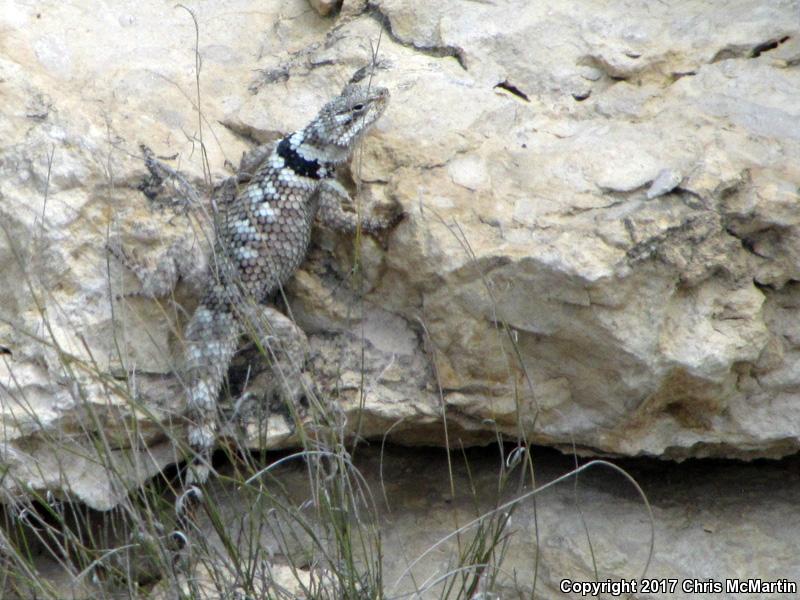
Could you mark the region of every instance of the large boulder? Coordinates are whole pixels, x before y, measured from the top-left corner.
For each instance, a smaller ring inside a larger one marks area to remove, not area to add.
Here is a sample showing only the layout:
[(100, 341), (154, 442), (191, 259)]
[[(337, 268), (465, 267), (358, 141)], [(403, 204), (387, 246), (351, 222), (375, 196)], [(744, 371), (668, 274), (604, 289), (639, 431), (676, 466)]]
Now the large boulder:
[[(365, 209), (399, 201), (407, 217), (383, 239), (355, 239), (319, 230), (310, 257), (286, 291), (291, 313), (310, 338), (310, 369), (325, 400), (339, 408), (352, 432), (407, 444), (480, 444), (503, 437), (599, 454), (687, 457), (777, 457), (800, 450), (800, 167), (800, 69), (800, 33), (796, 2), (570, 3), (345, 2), (337, 16), (323, 18), (304, 3), (236, 1), (195, 7), (199, 43), (191, 16), (184, 9), (145, 3), (133, 10), (124, 2), (8, 4), (0, 16), (0, 357), (0, 395), (6, 492), (66, 492), (98, 509), (115, 505), (128, 489), (179, 457), (183, 397), (176, 377), (182, 327), (198, 300), (210, 234), (208, 198), (198, 203), (149, 199), (138, 189), (146, 175), (138, 144), (145, 143), (200, 190), (211, 190), (250, 147), (301, 127), (378, 48), (374, 81), (390, 88), (393, 101), (345, 175)], [(146, 263), (167, 266), (169, 290), (156, 301), (135, 295), (140, 284), (105, 251), (108, 238), (117, 239)], [(275, 448), (298, 443), (290, 418), (277, 412), (251, 430), (250, 445)]]

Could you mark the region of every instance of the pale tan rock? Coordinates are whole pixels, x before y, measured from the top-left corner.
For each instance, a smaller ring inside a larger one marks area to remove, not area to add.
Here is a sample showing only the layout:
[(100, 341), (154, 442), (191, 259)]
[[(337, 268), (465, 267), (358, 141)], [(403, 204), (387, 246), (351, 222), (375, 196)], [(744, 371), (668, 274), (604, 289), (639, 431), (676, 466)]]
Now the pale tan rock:
[[(362, 513), (360, 523), (353, 519), (351, 530), (356, 539), (373, 541), (380, 533), (383, 592), (389, 597), (416, 593), (419, 598), (438, 598), (458, 567), (469, 567), (458, 560), (478, 530), (476, 520), (483, 516), (484, 536), (504, 513), (511, 518), (503, 533), (503, 552), (496, 551), (491, 564), (500, 568), (485, 591), (502, 598), (534, 596), (550, 600), (566, 597), (560, 589), (562, 580), (595, 581), (633, 579), (675, 580), (674, 592), (659, 595), (684, 600), (699, 596), (682, 588), (683, 582), (735, 579), (787, 580), (798, 584), (794, 547), (800, 519), (793, 509), (797, 501), (797, 457), (774, 463), (696, 462), (690, 466), (642, 461), (628, 469), (646, 493), (652, 514), (629, 480), (607, 466), (596, 465), (572, 478), (575, 459), (537, 448), (532, 456), (539, 492), (535, 493), (529, 479), (519, 488), (521, 464), (511, 474), (501, 466), (515, 463), (512, 453), (468, 452), (449, 462), (444, 451), (364, 448), (359, 452), (352, 478), (364, 483), (378, 501), (374, 512)], [(263, 511), (235, 486), (222, 483), (214, 485), (211, 497), (217, 504), (226, 533), (239, 542), (238, 551), (247, 557), (254, 547), (273, 550), (281, 561), (298, 567), (307, 563), (324, 565), (334, 540), (322, 540), (322, 548), (300, 533), (301, 545), (285, 532), (298, 531), (298, 525), (281, 511), (271, 517), (277, 526), (262, 529), (256, 544), (246, 523)], [(314, 580), (330, 591), (337, 581), (326, 579), (326, 574), (283, 565), (275, 561), (266, 567), (270, 576), (255, 581), (274, 582), (302, 597)], [(282, 488), (290, 492), (286, 504), (299, 507), (311, 496), (306, 469), (283, 468), (273, 471)], [(198, 524), (212, 548), (221, 547), (215, 529), (206, 518)], [(361, 545), (354, 548), (362, 577), (377, 556), (366, 556)], [(216, 581), (225, 581), (225, 552), (210, 562), (218, 573)], [(311, 510), (304, 513), (320, 541), (322, 528)], [(210, 584), (202, 568), (192, 572), (198, 583)], [(512, 511), (490, 511), (519, 497)], [(654, 537), (653, 554), (645, 571), (652, 533)], [(278, 484), (266, 484), (269, 493), (278, 493)], [(546, 485), (562, 476), (562, 483)]]
[[(170, 600), (182, 595), (199, 599), (203, 599), (247, 597), (246, 590), (237, 581), (237, 573), (222, 561), (211, 565), (199, 564), (189, 573), (179, 576), (173, 581), (165, 579), (152, 590), (148, 596), (149, 600)], [(274, 597), (291, 598), (295, 600), (304, 600), (310, 587), (311, 576), (308, 572), (285, 564), (265, 564), (258, 566), (257, 576), (253, 578), (257, 589), (266, 597)]]
[[(676, 458), (781, 456), (800, 449), (798, 295), (800, 248), (798, 207), (800, 136), (795, 61), (800, 33), (792, 4), (740, 0), (734, 9), (748, 20), (731, 19), (732, 8), (702, 0), (675, 6), (644, 1), (620, 7), (518, 3), (512, 19), (494, 4), (381, 0), (366, 15), (363, 3), (345, 3), (345, 15), (334, 26), (304, 4), (235, 2), (222, 9), (212, 3), (194, 8), (200, 30), (200, 120), (197, 116), (195, 26), (184, 9), (157, 6), (131, 12), (123, 3), (9, 5), (0, 16), (0, 140), (0, 404), (6, 493), (16, 495), (31, 489), (73, 495), (97, 508), (109, 508), (128, 489), (178, 457), (169, 436), (181, 438), (182, 390), (172, 374), (181, 354), (180, 333), (198, 298), (203, 264), (211, 237), (207, 205), (189, 208), (149, 200), (137, 190), (145, 174), (138, 147), (143, 142), (205, 190), (201, 134), (213, 183), (225, 177), (252, 140), (265, 141), (302, 126), (369, 58), (384, 24), (374, 81), (391, 89), (393, 102), (349, 170), (363, 208), (400, 202), (407, 216), (393, 231), (376, 241), (320, 233), (305, 266), (288, 288), (288, 302), (311, 345), (310, 363), (325, 401), (365, 437), (414, 444), (443, 444), (443, 413), (453, 440), (472, 445), (525, 433), (529, 440), (583, 451)], [(134, 296), (138, 283), (104, 252), (110, 234), (153, 264), (168, 259), (178, 247), (189, 265), (177, 268), (177, 284), (157, 302)], [(279, 413), (265, 422), (244, 423), (252, 446), (284, 447), (298, 442), (294, 424)], [(91, 436), (106, 436), (112, 456), (127, 456), (111, 474), (85, 473)], [(257, 380), (264, 362), (253, 352), (239, 364)], [(73, 450), (82, 458), (55, 460)]]

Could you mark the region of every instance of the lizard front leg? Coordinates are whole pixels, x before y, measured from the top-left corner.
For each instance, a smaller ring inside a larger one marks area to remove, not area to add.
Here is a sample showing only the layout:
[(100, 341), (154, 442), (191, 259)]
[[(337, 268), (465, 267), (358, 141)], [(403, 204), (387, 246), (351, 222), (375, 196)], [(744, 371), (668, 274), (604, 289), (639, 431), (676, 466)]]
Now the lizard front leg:
[(388, 217), (381, 217), (373, 215), (361, 215), (359, 220), (359, 215), (344, 211), (341, 203), (350, 201), (350, 196), (344, 187), (337, 181), (333, 179), (326, 179), (321, 182), (318, 189), (318, 196), (319, 206), (318, 217), (323, 224), (334, 230), (345, 233), (354, 233), (359, 225), (364, 232), (371, 233), (376, 233), (391, 226), (402, 218), (402, 211)]
[(174, 290), (179, 280), (188, 280), (195, 287), (199, 287), (198, 281), (205, 275), (205, 262), (196, 259), (188, 244), (179, 242), (173, 243), (157, 261), (144, 261), (132, 250), (126, 249), (122, 244), (119, 238), (111, 238), (106, 243), (106, 249), (119, 263), (133, 274), (141, 286), (139, 290), (126, 290), (119, 296), (138, 296), (156, 300), (160, 298), (169, 297)]
[(138, 188), (151, 200), (155, 200), (164, 190), (164, 183), (170, 183), (178, 204), (182, 205), (186, 208), (200, 206), (202, 195), (187, 179), (184, 175), (158, 159), (153, 151), (147, 145), (139, 144), (144, 158), (144, 162), (149, 174), (148, 178), (143, 181)]

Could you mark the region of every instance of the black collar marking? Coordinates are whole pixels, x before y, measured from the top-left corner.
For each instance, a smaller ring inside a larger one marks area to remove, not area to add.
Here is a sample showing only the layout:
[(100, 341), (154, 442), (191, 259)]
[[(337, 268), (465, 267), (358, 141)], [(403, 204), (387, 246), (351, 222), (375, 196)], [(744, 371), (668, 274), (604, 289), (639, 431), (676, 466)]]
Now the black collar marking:
[(281, 140), (277, 148), (277, 154), (284, 159), (286, 166), (290, 168), (298, 175), (314, 179), (329, 178), (333, 176), (334, 168), (332, 164), (328, 163), (324, 163), (320, 164), (318, 160), (308, 160), (302, 157), (297, 151), (292, 148), (288, 137)]

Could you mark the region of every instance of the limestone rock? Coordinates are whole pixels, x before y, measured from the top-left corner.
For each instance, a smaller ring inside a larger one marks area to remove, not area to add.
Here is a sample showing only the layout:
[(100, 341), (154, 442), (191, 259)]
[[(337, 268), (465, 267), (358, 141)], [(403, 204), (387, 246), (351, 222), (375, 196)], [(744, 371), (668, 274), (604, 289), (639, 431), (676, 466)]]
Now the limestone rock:
[[(800, 520), (794, 508), (800, 498), (797, 456), (775, 463), (750, 464), (713, 462), (678, 465), (640, 461), (627, 467), (647, 496), (653, 520), (641, 495), (621, 473), (598, 463), (572, 478), (573, 458), (533, 449), (538, 493), (528, 484), (518, 489), (519, 471), (500, 476), (497, 465), (514, 463), (511, 455), (499, 456), (494, 452), (453, 453), (450, 466), (444, 451), (366, 448), (360, 454), (355, 466), (377, 502), (375, 523), (364, 519), (353, 529), (368, 539), (380, 532), (382, 547), (382, 578), (386, 595), (418, 594), (420, 598), (437, 598), (463, 565), (458, 560), (482, 523), (485, 531), (492, 531), (492, 509), (519, 498), (502, 537), (507, 542), (500, 562), (496, 553), (491, 563), (499, 572), (486, 591), (500, 598), (530, 597), (535, 582), (535, 597), (550, 600), (564, 598), (562, 582), (620, 581), (644, 578), (666, 581), (666, 592), (650, 596), (690, 600), (701, 596), (692, 586), (713, 581), (726, 586), (726, 579), (800, 582), (794, 549)], [(243, 554), (253, 547), (263, 548), (293, 565), (324, 564), (325, 552), (282, 511), (271, 518), (276, 525), (258, 530), (247, 523), (264, 520), (271, 493), (277, 493), (277, 486), (267, 483), (261, 502), (254, 502), (240, 488), (216, 482), (212, 493), (226, 531), (238, 543)], [(306, 469), (285, 466), (272, 473), (290, 495), (289, 505), (301, 506), (311, 493)], [(274, 581), (292, 590), (307, 585), (307, 570), (270, 567), (270, 576), (255, 581)], [(199, 525), (211, 548), (222, 548), (217, 531), (207, 518)], [(225, 581), (226, 563), (222, 558), (211, 563), (218, 574), (215, 581)], [(208, 585), (199, 566), (196, 579)], [(314, 524), (313, 510), (302, 513)], [(461, 526), (460, 539), (451, 534)], [(649, 553), (652, 534), (654, 538), (652, 558)], [(609, 592), (600, 598), (620, 597)], [(320, 541), (322, 528), (314, 533)], [(297, 531), (298, 540), (287, 533)], [(774, 596), (792, 598), (792, 593)]]
[[(225, 565), (221, 563), (210, 567), (200, 564), (190, 575), (179, 578), (174, 581), (164, 580), (158, 584), (148, 597), (152, 600), (170, 600), (177, 597), (212, 598), (240, 598), (248, 597), (242, 586), (237, 583), (237, 573)], [(311, 576), (305, 571), (282, 564), (265, 564), (258, 567), (257, 576), (253, 578), (265, 598), (270, 593), (295, 600), (306, 600), (306, 592), (310, 587)]]
[[(800, 169), (800, 123), (797, 2), (680, 3), (558, 3), (415, 3), (404, 0), (346, 3), (337, 20), (322, 19), (307, 3), (237, 1), (196, 6), (199, 46), (191, 16), (181, 8), (144, 5), (132, 13), (124, 2), (8, 4), (0, 16), (0, 226), (0, 411), (6, 494), (61, 492), (102, 508), (179, 455), (181, 387), (174, 374), (183, 326), (199, 295), (198, 268), (211, 245), (210, 207), (152, 200), (137, 190), (145, 175), (138, 144), (145, 143), (204, 191), (225, 177), (249, 145), (301, 127), (353, 72), (367, 64), (383, 27), (374, 81), (392, 89), (392, 103), (345, 176), (364, 207), (401, 202), (407, 217), (383, 239), (358, 241), (319, 231), (309, 259), (287, 290), (289, 307), (311, 342), (310, 365), (325, 401), (364, 437), (414, 444), (477, 444), (505, 436), (586, 452), (666, 457), (778, 457), (800, 450), (800, 285)], [(137, 282), (104, 251), (107, 238), (116, 236), (152, 266), (172, 259), (177, 247), (185, 260), (173, 263), (174, 287), (156, 302), (136, 296)], [(297, 442), (292, 422), (278, 413), (265, 422), (246, 424), (252, 446), (283, 447)], [(97, 447), (103, 448), (102, 470), (93, 468)]]

